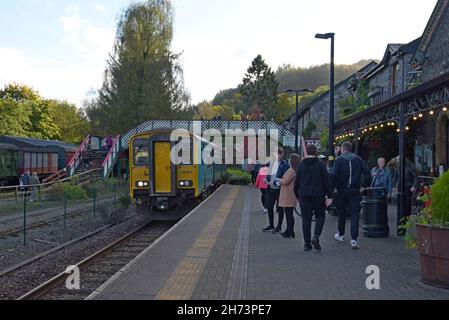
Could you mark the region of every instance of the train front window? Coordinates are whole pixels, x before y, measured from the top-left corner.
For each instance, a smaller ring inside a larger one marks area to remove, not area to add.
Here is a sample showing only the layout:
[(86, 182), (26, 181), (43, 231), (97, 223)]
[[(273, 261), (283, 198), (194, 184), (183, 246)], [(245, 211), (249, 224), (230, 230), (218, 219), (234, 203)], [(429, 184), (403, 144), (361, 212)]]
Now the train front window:
[(149, 164), (149, 145), (148, 140), (140, 139), (134, 141), (133, 145), (134, 163), (135, 166), (148, 166)]

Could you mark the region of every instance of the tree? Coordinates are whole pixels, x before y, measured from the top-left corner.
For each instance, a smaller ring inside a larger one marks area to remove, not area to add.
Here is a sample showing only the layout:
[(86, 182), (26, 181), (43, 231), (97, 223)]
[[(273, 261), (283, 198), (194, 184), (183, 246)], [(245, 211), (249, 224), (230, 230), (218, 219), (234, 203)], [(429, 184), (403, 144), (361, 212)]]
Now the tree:
[(245, 114), (251, 113), (254, 106), (260, 107), (266, 118), (270, 119), (276, 115), (275, 109), (278, 97), (277, 95), (278, 89), (278, 83), (273, 72), (270, 67), (266, 64), (261, 55), (258, 55), (252, 62), (245, 75), (240, 89), (242, 96), (242, 102), (245, 110), (241, 110)]
[(65, 101), (51, 100), (49, 102), (53, 105), (54, 119), (55, 123), (58, 125), (60, 132), (59, 139), (67, 142), (76, 144), (80, 143), (89, 132), (89, 123), (83, 110), (77, 108), (76, 106)]
[(296, 103), (296, 97), (288, 94), (283, 93), (279, 95), (277, 103), (275, 110), (275, 121), (279, 123), (283, 121), (288, 117), (295, 113)]
[[(8, 109), (12, 117), (20, 113), (19, 118), (16, 122), (12, 121), (9, 122), (12, 127), (10, 132), (16, 132), (20, 135), (43, 139), (57, 139), (60, 133), (57, 125), (54, 120), (53, 106), (49, 101), (42, 98), (38, 93), (28, 86), (12, 83), (5, 86), (4, 90), (0, 90), (0, 100), (3, 100), (4, 111)], [(12, 123), (21, 123), (23, 126), (21, 130), (14, 129), (15, 125)], [(24, 119), (28, 117), (28, 121)]]
[(326, 151), (328, 150), (329, 132), (329, 128), (325, 128), (322, 132), (320, 137), (320, 141), (321, 151)]
[(194, 119), (199, 120), (201, 119), (206, 120), (210, 120), (217, 116), (217, 113), (211, 103), (207, 101), (203, 101), (194, 107), (195, 111)]
[(173, 118), (187, 106), (189, 97), (184, 88), (182, 69), (178, 62), (180, 56), (171, 52), (170, 48), (173, 35), (173, 12), (170, 0), (148, 0), (144, 2), (132, 4), (124, 11), (119, 20), (114, 50), (108, 61), (108, 66), (105, 72), (103, 86), (99, 91), (99, 95), (97, 103), (90, 104), (86, 110), (89, 117), (92, 121), (95, 131), (105, 134), (109, 134), (126, 131), (147, 120)]
[(17, 102), (10, 98), (0, 98), (0, 135), (24, 136), (28, 136), (29, 132), (27, 130), (30, 126), (30, 109), (22, 103)]

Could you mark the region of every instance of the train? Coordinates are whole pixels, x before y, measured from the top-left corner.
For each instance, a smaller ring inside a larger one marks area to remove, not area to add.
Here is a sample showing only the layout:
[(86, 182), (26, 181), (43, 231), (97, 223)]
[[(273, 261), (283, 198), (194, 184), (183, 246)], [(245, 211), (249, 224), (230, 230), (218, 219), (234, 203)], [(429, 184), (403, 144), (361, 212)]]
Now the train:
[(36, 139), (20, 137), (6, 136), (0, 136), (0, 186), (18, 185), (20, 175), (28, 171), (37, 173), (40, 178), (44, 178), (52, 174), (57, 172), (65, 167), (77, 150), (77, 146), (60, 141)]
[(133, 135), (129, 141), (129, 177), (130, 197), (135, 199), (139, 210), (152, 213), (164, 213), (175, 207), (181, 207), (186, 201), (197, 201), (205, 197), (221, 183), (226, 166), (222, 164), (205, 164), (197, 161), (205, 148), (210, 142), (188, 131), (184, 133), (183, 140), (188, 141), (191, 148), (190, 160), (179, 165), (172, 164), (171, 157), (172, 148), (177, 144), (169, 140), (172, 130), (167, 128), (148, 131)]

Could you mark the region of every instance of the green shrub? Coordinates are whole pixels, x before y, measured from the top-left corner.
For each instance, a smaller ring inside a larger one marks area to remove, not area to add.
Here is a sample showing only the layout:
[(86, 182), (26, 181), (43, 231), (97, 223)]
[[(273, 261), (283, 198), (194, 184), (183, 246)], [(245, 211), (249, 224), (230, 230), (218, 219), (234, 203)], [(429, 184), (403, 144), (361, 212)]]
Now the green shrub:
[(86, 192), (81, 186), (69, 184), (67, 184), (63, 186), (66, 196), (67, 200), (78, 200), (87, 199), (88, 197)]
[(230, 176), (248, 177), (251, 178), (251, 175), (247, 172), (241, 171), (243, 170), (235, 169), (227, 169), (224, 173)]
[(64, 199), (64, 188), (62, 184), (55, 184), (45, 189), (43, 195), (47, 201), (59, 201)]
[(247, 176), (243, 176), (233, 175), (228, 179), (227, 183), (233, 185), (247, 185), (251, 182), (251, 178)]
[(87, 199), (88, 197), (85, 189), (80, 186), (68, 183), (64, 184), (55, 184), (51, 186), (45, 190), (45, 199), (49, 201), (60, 201), (64, 199), (64, 193), (65, 193), (67, 200), (78, 200)]
[(431, 204), (430, 206), (432, 219), (432, 223), (443, 226), (449, 226), (449, 172), (445, 172), (435, 183), (431, 188)]

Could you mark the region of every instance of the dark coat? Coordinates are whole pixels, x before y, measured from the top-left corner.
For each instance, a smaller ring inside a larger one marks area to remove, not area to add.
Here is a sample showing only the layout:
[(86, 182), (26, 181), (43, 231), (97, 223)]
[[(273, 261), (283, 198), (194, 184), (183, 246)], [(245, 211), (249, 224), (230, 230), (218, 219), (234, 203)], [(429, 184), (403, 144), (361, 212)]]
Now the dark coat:
[(362, 175), (364, 178), (363, 182), (364, 186), (369, 186), (371, 181), (371, 173), (365, 162), (358, 156), (356, 154), (348, 152), (343, 154), (336, 159), (331, 170), (331, 173), (333, 184), (337, 190), (343, 190), (360, 189), (362, 182)]
[(332, 189), (331, 178), (324, 163), (316, 157), (304, 159), (299, 165), (297, 170), (294, 188), (294, 192), (297, 198), (301, 196), (314, 197), (322, 197), (326, 196), (331, 197), (332, 195)]

